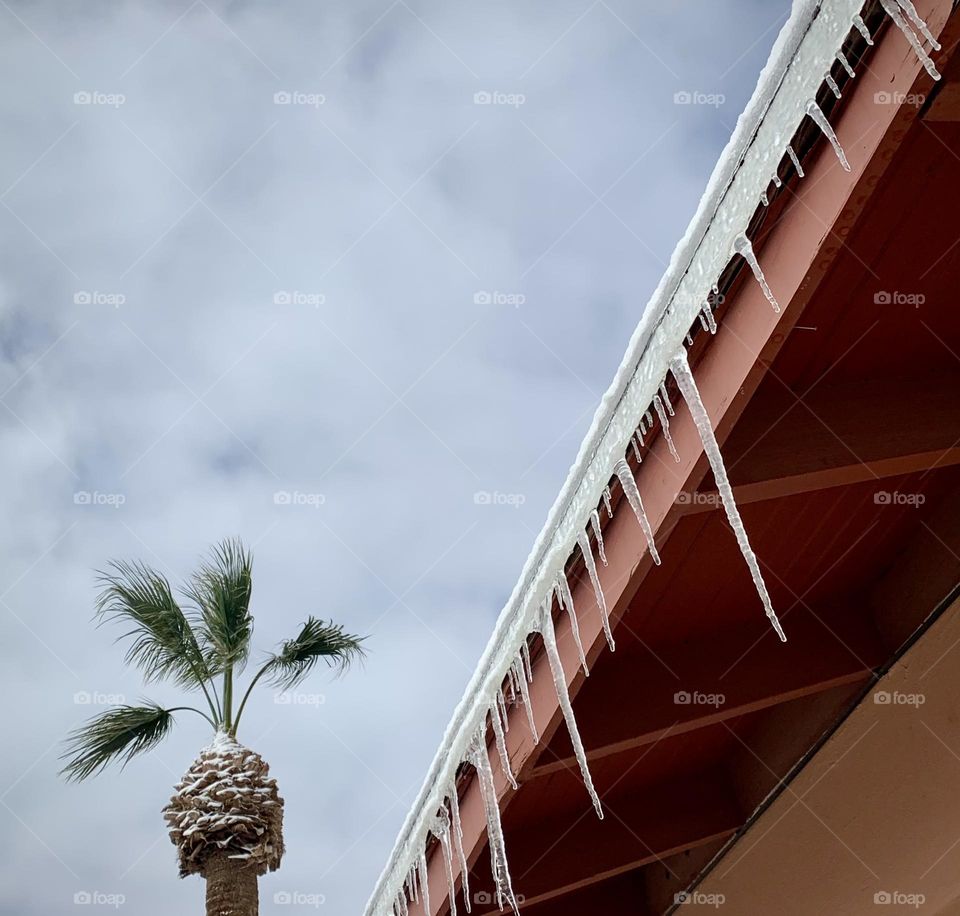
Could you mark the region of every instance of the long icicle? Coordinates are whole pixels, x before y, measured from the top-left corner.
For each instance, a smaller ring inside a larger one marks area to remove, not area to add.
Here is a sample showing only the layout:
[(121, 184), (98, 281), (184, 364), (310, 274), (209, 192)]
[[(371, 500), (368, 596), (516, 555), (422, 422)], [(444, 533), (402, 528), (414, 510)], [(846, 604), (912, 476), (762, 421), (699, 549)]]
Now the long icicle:
[(591, 511), (590, 519), (590, 523), (596, 540), (599, 557), (604, 566), (608, 565), (605, 552), (602, 533), (598, 511), (595, 509)]
[(735, 238), (733, 247), (735, 253), (739, 254), (747, 262), (760, 286), (765, 297), (778, 314), (781, 310), (779, 304), (768, 284), (750, 241), (745, 234), (742, 233)]
[(632, 471), (624, 459), (619, 459), (614, 468), (626, 496), (646, 538), (652, 559), (659, 566), (660, 558), (657, 551), (651, 526), (647, 517)]
[(495, 740), (503, 771), (512, 788), (516, 790), (518, 786), (512, 770), (506, 745), (504, 727), (498, 702), (494, 700), (489, 709), (489, 714), (495, 736)]
[(685, 351), (681, 348), (671, 361), (670, 366), (699, 433), (706, 455), (711, 466), (726, 514), (746, 562), (768, 617), (781, 640), (787, 640), (774, 610), (756, 556), (751, 547), (738, 509), (709, 416), (703, 403), (687, 360)]
[(847, 171), (851, 171), (850, 165), (835, 133), (826, 116), (815, 100), (811, 98), (806, 107), (806, 113), (817, 125), (827, 138), (833, 148), (842, 167)]
[(669, 451), (677, 463), (681, 461), (670, 433), (669, 422), (665, 409), (659, 395), (655, 395), (653, 401), (655, 410), (660, 421), (663, 435), (667, 443)]
[(601, 615), (604, 632), (611, 651), (615, 651), (615, 644), (610, 624), (608, 610), (595, 563), (586, 531), (580, 531), (578, 535), (578, 543), (595, 595)]
[(559, 606), (568, 614), (574, 639), (585, 675), (589, 677), (589, 672), (579, 630), (579, 626), (572, 596), (565, 573), (561, 571), (557, 577), (555, 587)]
[(897, 0), (898, 4), (907, 14), (910, 19), (919, 30), (923, 36), (936, 51), (941, 50), (941, 45), (929, 30), (925, 21), (919, 14), (911, 0)]
[(545, 604), (541, 612), (540, 627), (552, 675), (558, 698), (584, 782), (599, 818), (603, 818), (602, 806), (593, 784), (584, 749), (577, 725), (556, 641), (556, 637), (549, 604)]
[(468, 915), (471, 911), (469, 884), (469, 875), (463, 843), (463, 835), (462, 824), (460, 816), (458, 795), (455, 776), (447, 792), (450, 805), (452, 823), (453, 827), (452, 832), (455, 843), (461, 874), (463, 896), (465, 909)]
[(932, 60), (924, 48), (910, 24), (904, 19), (900, 8), (894, 0), (881, 0), (881, 5), (906, 38), (929, 75), (935, 80), (939, 80), (941, 77)]
[(457, 916), (456, 902), (455, 882), (453, 871), (453, 857), (450, 832), (451, 828), (450, 820), (446, 808), (440, 808), (433, 831), (440, 842), (447, 880), (448, 896), (450, 907), (450, 916)]
[(517, 669), (517, 678), (520, 695), (521, 700), (525, 708), (528, 724), (534, 744), (539, 743), (539, 737), (534, 717), (527, 679), (524, 670), (524, 663), (522, 654), (518, 654), (517, 658), (513, 661), (513, 667)]
[(492, 872), (499, 909), (503, 909), (505, 902), (509, 903), (513, 912), (519, 916), (518, 906), (513, 890), (507, 862), (503, 830), (493, 775), (484, 738), (485, 730), (482, 725), (474, 737), (469, 755), (478, 775), (478, 781), (486, 815)]
[(428, 881), (428, 873), (425, 848), (420, 852), (419, 863), (419, 882), (423, 899), (423, 912), (429, 916), (431, 912)]
[(855, 78), (856, 74), (849, 61), (842, 51), (838, 51), (836, 56), (838, 61), (839, 61), (850, 79)]

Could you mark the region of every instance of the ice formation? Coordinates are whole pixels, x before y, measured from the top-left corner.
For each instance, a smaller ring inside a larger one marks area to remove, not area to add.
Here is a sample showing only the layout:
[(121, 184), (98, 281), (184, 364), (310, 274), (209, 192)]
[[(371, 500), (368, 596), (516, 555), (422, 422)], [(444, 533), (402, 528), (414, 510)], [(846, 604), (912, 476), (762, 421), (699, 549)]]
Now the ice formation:
[(593, 588), (601, 615), (604, 632), (611, 651), (615, 650), (615, 644), (610, 624), (608, 610), (587, 535), (583, 530), (578, 536), (578, 541), (586, 568)]
[(744, 232), (734, 239), (733, 250), (743, 258), (750, 267), (761, 288), (762, 292), (773, 308), (775, 312), (779, 313), (781, 309), (768, 284), (750, 241)]
[(598, 554), (602, 564), (608, 566), (605, 552), (598, 510), (592, 509), (590, 517), (590, 522), (597, 544)]
[(860, 33), (866, 42), (868, 46), (873, 46), (874, 42), (867, 26), (860, 14), (856, 14), (853, 18), (853, 24)]
[[(672, 417), (676, 414), (670, 400), (666, 384), (666, 379), (660, 382), (658, 389), (661, 400), (666, 408), (669, 416)], [(709, 302), (704, 303), (709, 311)]]
[(727, 517), (745, 559), (767, 615), (782, 641), (786, 638), (772, 605), (756, 556), (749, 543), (748, 537), (737, 507), (718, 443), (713, 432), (713, 428), (688, 363), (685, 351), (681, 348), (671, 362), (671, 369), (697, 428), (715, 479)]
[[(534, 743), (539, 743), (539, 738), (538, 731), (535, 722), (531, 700), (529, 693), (529, 688), (528, 681), (523, 671), (519, 671), (518, 684), (522, 703), (525, 708), (528, 724)], [(519, 667), (522, 669), (524, 662), (520, 655), (515, 663), (516, 666), (519, 661)]]
[[(795, 0), (792, 15), (776, 42), (753, 95), (717, 165), (699, 205), (629, 343), (626, 354), (595, 415), (594, 420), (462, 698), (365, 911), (365, 916), (405, 916), (407, 887), (424, 896), (426, 879), (418, 865), (438, 810), (450, 806), (449, 826), (437, 826), (448, 888), (455, 887), (454, 855), (458, 863), (465, 909), (471, 909), (466, 856), (455, 778), (461, 760), (473, 762), (487, 818), (488, 837), (499, 903), (515, 907), (492, 771), (485, 741), (487, 717), (493, 707), (505, 733), (506, 724), (497, 694), (506, 680), (519, 696), (533, 731), (533, 717), (528, 688), (532, 675), (528, 638), (540, 630), (558, 699), (588, 791), (599, 814), (602, 810), (588, 770), (556, 644), (551, 613), (553, 594), (558, 593), (574, 624), (572, 601), (564, 597), (563, 570), (587, 526), (593, 529), (601, 562), (605, 562), (598, 509), (601, 501), (612, 519), (611, 474), (617, 475), (647, 540), (654, 561), (660, 562), (637, 486), (624, 456), (637, 428), (650, 424), (649, 410), (667, 371), (671, 370), (697, 424), (729, 520), (771, 622), (783, 637), (733, 498), (713, 432), (682, 349), (682, 341), (692, 344), (690, 329), (701, 314), (711, 333), (717, 324), (707, 297), (728, 264), (732, 249), (743, 255), (772, 306), (777, 306), (746, 234), (760, 197), (765, 200), (771, 175), (786, 153), (800, 177), (804, 174), (790, 142), (806, 114), (817, 124), (846, 170), (851, 167), (826, 116), (815, 102), (824, 77), (837, 60), (852, 75), (841, 50), (853, 28), (870, 44), (873, 40), (860, 15), (862, 0)], [(884, 9), (905, 36), (931, 76), (939, 75), (912, 25), (933, 49), (939, 47), (908, 0), (881, 0)]]
[(796, 171), (799, 178), (804, 178), (804, 171), (797, 155), (791, 144), (786, 147), (787, 153)]
[(602, 806), (593, 784), (585, 752), (570, 699), (566, 680), (557, 646), (555, 631), (549, 605), (544, 605), (541, 611), (540, 628), (552, 676), (563, 715), (585, 785), (592, 801), (598, 817), (603, 818)]
[[(881, 0), (881, 5), (906, 38), (929, 75), (935, 80), (939, 80), (941, 77), (934, 64), (911, 25), (904, 18), (901, 10), (909, 7), (908, 14), (915, 23), (923, 23), (921, 30), (925, 38), (929, 33), (926, 26), (909, 0)], [(938, 50), (941, 46), (933, 42), (932, 35), (927, 40)]]
[(830, 73), (826, 73), (824, 79), (827, 85), (837, 99), (841, 99), (841, 92), (838, 85)]
[(573, 599), (565, 573), (561, 572), (557, 577), (555, 588), (558, 604), (560, 608), (566, 611), (570, 620), (573, 635), (581, 665), (585, 675), (589, 677), (589, 673), (584, 650), (581, 639)]
[(489, 714), (502, 769), (513, 789), (517, 789), (518, 785), (512, 770), (506, 745), (503, 717), (500, 709), (499, 702), (495, 701), (490, 707)]
[(491, 865), (498, 906), (503, 909), (505, 903), (509, 905), (515, 914), (519, 914), (518, 906), (512, 887), (506, 855), (505, 844), (493, 774), (489, 761), (485, 739), (485, 728), (481, 727), (475, 736), (469, 751), (469, 760), (475, 767), (487, 822), (488, 844), (490, 849)]
[(826, 116), (815, 100), (811, 99), (807, 105), (806, 112), (821, 130), (831, 144), (836, 154), (841, 165), (846, 171), (850, 171), (851, 167), (835, 133)]
[(680, 457), (677, 451), (670, 432), (669, 425), (669, 420), (665, 409), (659, 394), (654, 396), (654, 407), (660, 421), (662, 433), (668, 446), (669, 451), (678, 464), (680, 461)]
[(837, 55), (837, 59), (841, 64), (850, 79), (855, 78), (856, 74), (847, 57), (846, 57), (841, 50)]
[(457, 912), (456, 905), (456, 895), (450, 832), (451, 828), (450, 821), (446, 808), (441, 808), (435, 821), (432, 831), (439, 841), (442, 853), (447, 882), (448, 899), (450, 904), (450, 916), (456, 916)]
[(658, 566), (661, 562), (657, 551), (651, 526), (647, 517), (633, 473), (626, 461), (621, 458), (617, 462), (614, 468), (615, 473), (620, 481), (626, 497), (637, 518), (646, 539), (651, 557)]

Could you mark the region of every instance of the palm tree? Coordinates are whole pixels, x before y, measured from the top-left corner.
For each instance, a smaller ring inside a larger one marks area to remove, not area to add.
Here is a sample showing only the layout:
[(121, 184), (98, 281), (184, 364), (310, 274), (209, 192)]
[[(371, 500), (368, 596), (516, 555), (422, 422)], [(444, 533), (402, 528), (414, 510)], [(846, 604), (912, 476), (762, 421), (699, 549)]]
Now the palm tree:
[(68, 736), (62, 773), (70, 780), (82, 780), (100, 772), (112, 761), (126, 762), (159, 744), (172, 729), (175, 713), (188, 711), (204, 717), (214, 733), (212, 741), (186, 773), (163, 812), (179, 857), (180, 877), (198, 873), (206, 878), (207, 916), (257, 916), (259, 876), (278, 867), (284, 850), (282, 831), (283, 801), (262, 757), (237, 742), (237, 730), (252, 689), (261, 681), (287, 691), (301, 682), (321, 660), (340, 674), (364, 654), (361, 638), (346, 633), (341, 626), (309, 616), (296, 637), (281, 644), (258, 668), (237, 706), (233, 681), (245, 668), (254, 624), (251, 612), (252, 557), (239, 540), (227, 540), (216, 546), (181, 591), (186, 601), (179, 605), (166, 578), (142, 563), (115, 562), (98, 578), (102, 588), (96, 607), (98, 620), (119, 620), (127, 629), (120, 638), (130, 640), (125, 661), (141, 669), (147, 683), (165, 680), (202, 695), (204, 708), (185, 706), (165, 708), (153, 702), (115, 707), (90, 720)]

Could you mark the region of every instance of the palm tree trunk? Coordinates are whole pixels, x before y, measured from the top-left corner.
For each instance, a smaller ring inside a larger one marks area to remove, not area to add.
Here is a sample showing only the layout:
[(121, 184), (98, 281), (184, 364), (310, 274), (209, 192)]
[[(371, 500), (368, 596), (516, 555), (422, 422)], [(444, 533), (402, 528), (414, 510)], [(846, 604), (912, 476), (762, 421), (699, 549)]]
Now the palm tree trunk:
[(207, 861), (205, 870), (206, 886), (206, 916), (259, 916), (258, 880), (256, 870), (243, 860), (232, 859), (223, 854), (215, 854)]

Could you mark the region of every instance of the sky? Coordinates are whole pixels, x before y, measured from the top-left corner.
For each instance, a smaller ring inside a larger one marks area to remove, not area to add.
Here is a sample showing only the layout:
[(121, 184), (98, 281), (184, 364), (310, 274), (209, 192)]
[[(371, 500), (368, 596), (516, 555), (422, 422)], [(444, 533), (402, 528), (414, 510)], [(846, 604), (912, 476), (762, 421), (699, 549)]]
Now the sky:
[(118, 629), (94, 624), (95, 574), (112, 558), (140, 559), (181, 582), (212, 543), (241, 536), (254, 552), (254, 662), (314, 613), (368, 636), (369, 659), (340, 680), (319, 672), (292, 694), (255, 693), (239, 737), (267, 759), (285, 800), (286, 853), (281, 869), (261, 880), (261, 912), (361, 913), (455, 707), (625, 349), (790, 9), (786, 0), (438, 2), (434, 0), (91, 2), (76, 4), (0, 0), (0, 460), (0, 635), (5, 749), (0, 759), (0, 911), (23, 914), (72, 913), (75, 901), (144, 916), (201, 910), (203, 880), (180, 880), (160, 812), (176, 782), (211, 736), (202, 719), (180, 714), (173, 736), (158, 750), (77, 786), (58, 778), (60, 743), (69, 730), (114, 702), (183, 703), (176, 689), (150, 686), (124, 664)]

